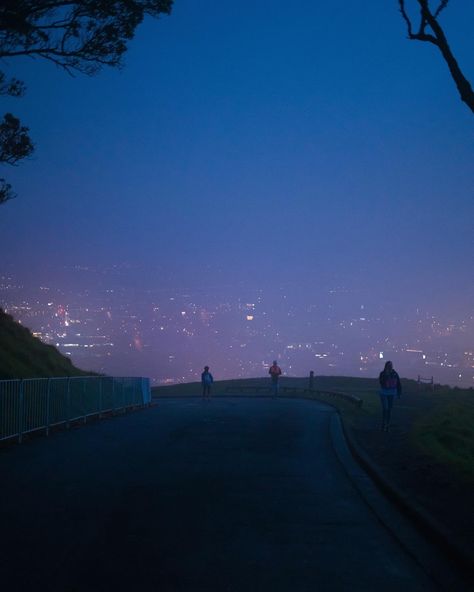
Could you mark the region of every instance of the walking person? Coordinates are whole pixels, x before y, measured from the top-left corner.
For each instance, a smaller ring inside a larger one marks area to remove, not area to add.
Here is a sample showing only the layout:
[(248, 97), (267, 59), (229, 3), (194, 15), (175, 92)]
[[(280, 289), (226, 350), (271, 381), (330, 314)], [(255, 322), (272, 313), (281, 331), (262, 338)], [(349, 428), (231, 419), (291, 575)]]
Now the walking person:
[(201, 373), (202, 394), (203, 400), (210, 400), (211, 394), (211, 386), (214, 382), (212, 374), (209, 371), (209, 366), (205, 366), (202, 375)]
[(282, 373), (281, 369), (278, 365), (276, 360), (274, 360), (272, 365), (269, 370), (269, 372), (271, 379), (271, 391), (273, 397), (277, 397), (278, 393), (279, 383), (279, 378)]
[(398, 373), (393, 369), (393, 365), (391, 361), (386, 361), (384, 369), (379, 376), (379, 381), (381, 388), (379, 392), (382, 408), (382, 431), (388, 432), (390, 427), (391, 416), (395, 395), (400, 399), (402, 392), (401, 382)]

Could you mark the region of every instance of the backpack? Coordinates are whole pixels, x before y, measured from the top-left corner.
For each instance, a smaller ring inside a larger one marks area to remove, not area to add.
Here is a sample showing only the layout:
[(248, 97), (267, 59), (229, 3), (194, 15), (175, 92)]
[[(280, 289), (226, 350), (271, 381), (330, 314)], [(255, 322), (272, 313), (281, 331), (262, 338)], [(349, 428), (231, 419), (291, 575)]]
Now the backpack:
[(390, 375), (385, 381), (385, 388), (392, 389), (396, 389), (398, 381), (397, 382), (397, 378), (398, 377)]
[(395, 371), (392, 371), (388, 376), (381, 372), (382, 380), (381, 382), (382, 388), (389, 389), (397, 389), (398, 385), (398, 376)]

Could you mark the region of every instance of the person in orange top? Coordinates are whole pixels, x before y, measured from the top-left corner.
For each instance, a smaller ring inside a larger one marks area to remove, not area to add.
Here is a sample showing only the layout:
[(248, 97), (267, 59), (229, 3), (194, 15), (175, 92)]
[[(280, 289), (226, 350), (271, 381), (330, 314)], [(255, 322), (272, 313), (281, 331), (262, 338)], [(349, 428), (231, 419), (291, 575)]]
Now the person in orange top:
[(275, 398), (278, 395), (279, 377), (282, 373), (281, 369), (278, 365), (275, 359), (272, 366), (270, 367), (269, 372), (271, 379), (271, 388), (272, 394)]

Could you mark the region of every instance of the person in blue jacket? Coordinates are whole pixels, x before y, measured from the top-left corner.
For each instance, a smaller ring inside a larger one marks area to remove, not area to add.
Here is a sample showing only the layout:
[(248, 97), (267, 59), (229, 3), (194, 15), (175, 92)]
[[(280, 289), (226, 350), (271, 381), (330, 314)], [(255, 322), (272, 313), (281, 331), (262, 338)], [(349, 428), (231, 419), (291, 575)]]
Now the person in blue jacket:
[(388, 432), (390, 427), (391, 417), (392, 410), (395, 396), (400, 399), (402, 391), (401, 382), (398, 373), (393, 369), (393, 365), (391, 361), (387, 361), (383, 370), (379, 376), (380, 389), (379, 393), (382, 406), (382, 430)]
[(202, 395), (203, 399), (210, 400), (211, 392), (211, 386), (213, 383), (213, 377), (209, 370), (209, 366), (205, 366), (202, 375), (201, 373)]

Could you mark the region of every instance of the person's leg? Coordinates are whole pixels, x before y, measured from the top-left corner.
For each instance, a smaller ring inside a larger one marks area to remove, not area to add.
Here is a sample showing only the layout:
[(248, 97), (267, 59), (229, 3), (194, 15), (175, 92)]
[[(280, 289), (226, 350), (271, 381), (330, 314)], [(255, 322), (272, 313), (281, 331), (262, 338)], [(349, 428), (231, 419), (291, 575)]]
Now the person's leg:
[(394, 397), (395, 396), (392, 395), (384, 397), (387, 399), (386, 407), (387, 407), (386, 430), (387, 432), (390, 426), (392, 409), (393, 407)]
[(382, 424), (381, 429), (384, 431), (387, 423), (387, 398), (385, 395), (379, 394), (382, 408)]

